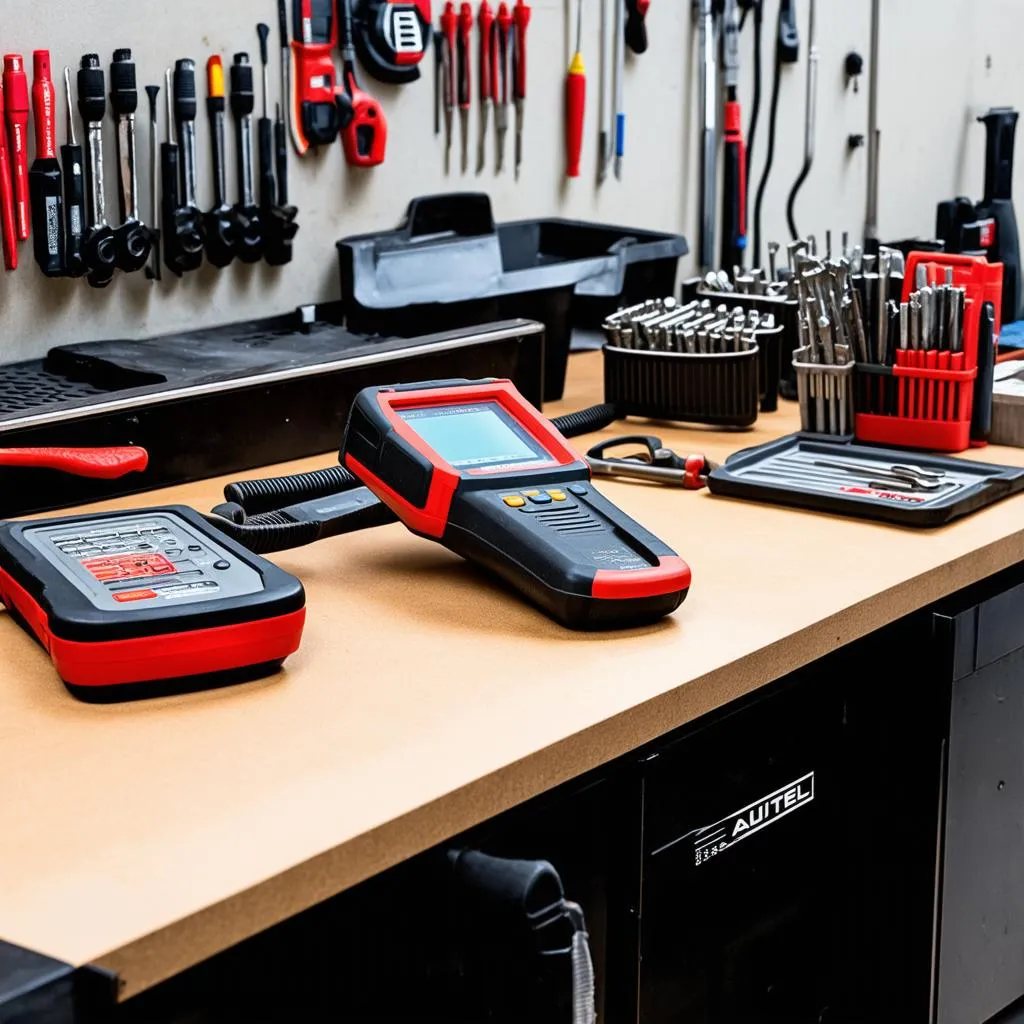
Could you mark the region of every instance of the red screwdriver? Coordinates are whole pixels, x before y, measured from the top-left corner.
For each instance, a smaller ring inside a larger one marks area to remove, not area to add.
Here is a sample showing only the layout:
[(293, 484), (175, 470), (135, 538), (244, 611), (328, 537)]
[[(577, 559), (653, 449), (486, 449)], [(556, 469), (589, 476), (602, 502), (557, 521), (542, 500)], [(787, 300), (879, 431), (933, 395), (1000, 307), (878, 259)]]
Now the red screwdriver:
[(457, 19), (452, 0), (447, 0), (440, 17), (443, 46), (443, 69), (444, 73), (443, 90), (443, 102), (446, 140), (445, 141), (445, 172), (449, 173), (453, 130), (453, 113), (456, 91), (457, 57)]
[(457, 56), (457, 101), (459, 109), (461, 136), (461, 169), (463, 174), (467, 173), (468, 165), (469, 135), (469, 117), (471, 102), (471, 39), (473, 22), (472, 6), (467, 2), (461, 2), (458, 23)]
[(7, 54), (4, 58), (3, 82), (6, 99), (6, 118), (10, 135), (11, 157), (11, 166), (13, 177), (17, 237), (19, 241), (27, 239), (30, 233), (29, 193), (28, 180), (28, 128), (30, 108), (28, 79), (24, 69), (24, 62), (21, 54)]
[(579, 177), (584, 123), (586, 88), (585, 69), (581, 50), (582, 0), (577, 0), (577, 22), (576, 47), (568, 70), (566, 82), (565, 136), (566, 144), (566, 173), (568, 177)]
[(480, 75), (481, 121), (477, 173), (481, 173), (485, 165), (485, 151), (490, 107), (494, 98), (492, 89), (491, 50), (492, 27), (494, 23), (494, 12), (487, 0), (482, 0), (479, 10), (478, 21), (480, 36), (479, 62), (480, 66)]
[(14, 199), (6, 130), (4, 126), (5, 101), (4, 90), (0, 86), (0, 230), (2, 230), (4, 263), (7, 270), (17, 269), (18, 262), (17, 239), (15, 222)]
[(522, 161), (524, 108), (526, 96), (527, 64), (526, 33), (532, 10), (523, 0), (517, 0), (512, 13), (513, 20), (512, 71), (516, 121), (515, 140), (515, 178), (518, 179)]

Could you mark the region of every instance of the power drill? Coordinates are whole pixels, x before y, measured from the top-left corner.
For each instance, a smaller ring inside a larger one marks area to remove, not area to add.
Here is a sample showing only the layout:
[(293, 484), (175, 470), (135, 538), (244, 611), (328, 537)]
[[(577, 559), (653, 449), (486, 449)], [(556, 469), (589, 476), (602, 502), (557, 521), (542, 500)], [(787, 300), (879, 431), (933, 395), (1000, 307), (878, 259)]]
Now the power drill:
[(1021, 318), (1021, 270), (1018, 228), (1012, 200), (1013, 155), (1017, 112), (1008, 106), (992, 109), (977, 119), (986, 126), (986, 151), (984, 197), (976, 204), (965, 197), (940, 202), (937, 208), (936, 237), (945, 240), (945, 251), (983, 255), (991, 262), (1001, 262), (1004, 268), (1001, 323), (1011, 323)]

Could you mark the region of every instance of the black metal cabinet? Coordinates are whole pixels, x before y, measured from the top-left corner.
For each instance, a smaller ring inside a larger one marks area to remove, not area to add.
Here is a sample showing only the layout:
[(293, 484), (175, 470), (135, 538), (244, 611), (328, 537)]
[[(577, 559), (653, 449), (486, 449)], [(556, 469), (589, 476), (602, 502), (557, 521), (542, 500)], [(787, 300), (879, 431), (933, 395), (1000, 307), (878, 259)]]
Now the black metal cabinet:
[(934, 1024), (981, 1024), (1024, 995), (1024, 585), (1018, 585), (963, 609), (936, 614), (936, 635), (944, 649), (950, 687), (948, 742), (944, 798), (939, 827), (939, 877), (936, 924)]

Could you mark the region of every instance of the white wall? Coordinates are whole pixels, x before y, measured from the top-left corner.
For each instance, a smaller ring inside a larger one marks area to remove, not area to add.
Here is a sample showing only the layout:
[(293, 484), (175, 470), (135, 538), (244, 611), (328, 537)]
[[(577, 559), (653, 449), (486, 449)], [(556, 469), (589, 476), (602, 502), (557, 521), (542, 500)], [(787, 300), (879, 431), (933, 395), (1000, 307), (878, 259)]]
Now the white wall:
[[(572, 182), (563, 178), (562, 95), (569, 48), (569, 0), (532, 0), (525, 157), (521, 180), (486, 173), (444, 176), (443, 141), (433, 135), (433, 57), (428, 54), (419, 83), (397, 89), (364, 78), (364, 84), (382, 101), (390, 125), (386, 164), (370, 172), (347, 169), (339, 146), (290, 165), (292, 199), (301, 208), (294, 263), (283, 269), (234, 266), (152, 285), (140, 274), (118, 278), (106, 292), (95, 292), (82, 281), (48, 281), (36, 270), (28, 242), (21, 248), (21, 267), (0, 279), (0, 360), (39, 355), (53, 344), (104, 337), (128, 337), (282, 311), (302, 302), (338, 296), (334, 240), (340, 236), (392, 226), (413, 195), (452, 189), (487, 189), (498, 219), (560, 215), (684, 232), (696, 246), (699, 130), (697, 41), (688, 0), (653, 0), (648, 18), (652, 46), (643, 58), (629, 60), (626, 85), (627, 145), (624, 179), (595, 186), (596, 138), (600, 63), (599, 0), (584, 0), (584, 50), (588, 71), (588, 116), (582, 177)], [(976, 0), (968, 17), (956, 5), (914, 0), (884, 0), (881, 69), (882, 178), (879, 227), (884, 237), (932, 233), (935, 200), (960, 193), (981, 195), (983, 130), (972, 119), (991, 104), (1024, 105), (1024, 76), (1016, 50), (1024, 27), (1024, 5), (1018, 0)], [(65, 62), (74, 69), (82, 52), (97, 51), (106, 65), (115, 46), (132, 46), (142, 83), (162, 81), (163, 67), (189, 55), (202, 67), (211, 52), (256, 51), (255, 21), (263, 19), (276, 28), (276, 0), (135, 0), (0, 0), (0, 47), (24, 53), (30, 66), (33, 47), (50, 46), (56, 73)], [(803, 232), (848, 229), (859, 238), (864, 220), (865, 149), (847, 155), (846, 135), (867, 130), (867, 73), (857, 94), (846, 88), (842, 59), (851, 47), (868, 57), (870, 0), (817, 0), (819, 64), (816, 162), (797, 203), (797, 223)], [(765, 238), (786, 239), (784, 201), (802, 162), (807, 0), (797, 0), (802, 36), (800, 65), (784, 68), (775, 164), (764, 207)], [(758, 131), (751, 201), (765, 151), (777, 2), (767, 0), (762, 118)], [(200, 204), (209, 206), (211, 195), (205, 112), (200, 108)], [(748, 26), (743, 39), (744, 114), (749, 113), (752, 32)], [(116, 208), (112, 131), (108, 131), (107, 205)], [(148, 181), (147, 125), (141, 125), (141, 182)], [(229, 137), (229, 191), (233, 199), (233, 147)], [(275, 49), (271, 89), (278, 84)]]

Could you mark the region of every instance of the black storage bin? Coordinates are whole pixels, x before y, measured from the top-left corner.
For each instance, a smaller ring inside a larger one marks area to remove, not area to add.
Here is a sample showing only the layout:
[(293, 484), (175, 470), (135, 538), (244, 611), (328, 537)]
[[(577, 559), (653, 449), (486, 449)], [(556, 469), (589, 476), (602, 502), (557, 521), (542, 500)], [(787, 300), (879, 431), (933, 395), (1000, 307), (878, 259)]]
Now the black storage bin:
[(605, 315), (624, 304), (656, 294), (672, 293), (678, 259), (689, 250), (682, 236), (559, 219), (529, 220), (496, 225), (486, 193), (454, 193), (413, 199), (399, 229), (338, 240), (341, 291), (349, 329), (405, 336), (431, 330), (446, 330), (506, 317), (525, 317), (545, 324), (545, 402), (562, 397), (572, 327), (597, 326)]
[(604, 401), (615, 404), (623, 415), (734, 427), (748, 427), (757, 420), (759, 400), (758, 369), (758, 344), (751, 344), (745, 351), (732, 353), (686, 353), (633, 350), (606, 344), (603, 349), (605, 392)]

